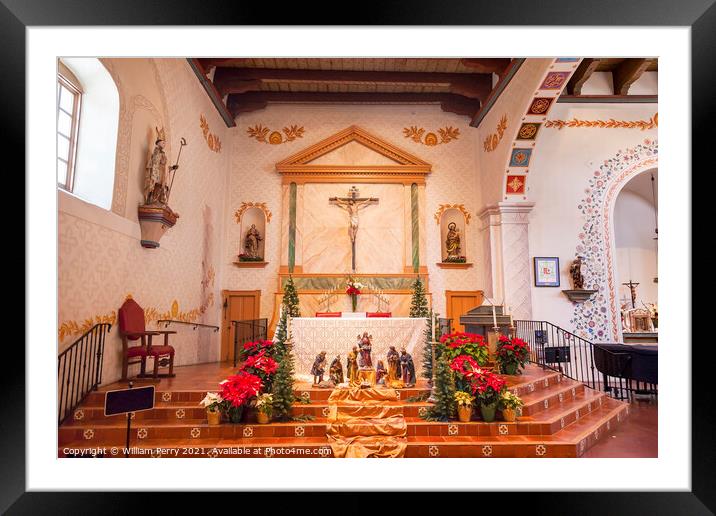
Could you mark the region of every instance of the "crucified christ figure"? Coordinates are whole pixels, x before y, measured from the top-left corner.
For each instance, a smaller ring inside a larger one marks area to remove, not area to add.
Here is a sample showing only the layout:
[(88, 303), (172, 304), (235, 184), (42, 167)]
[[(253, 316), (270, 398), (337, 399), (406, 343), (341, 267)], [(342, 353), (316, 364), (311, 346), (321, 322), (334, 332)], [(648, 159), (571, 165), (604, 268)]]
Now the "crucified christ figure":
[(359, 223), (358, 211), (362, 208), (369, 205), (378, 203), (378, 198), (359, 198), (359, 193), (356, 187), (353, 185), (349, 191), (349, 197), (345, 198), (341, 198), (333, 197), (329, 198), (329, 202), (347, 211), (349, 215), (349, 234), (352, 246), (352, 270), (354, 273), (356, 269), (355, 252), (355, 244)]

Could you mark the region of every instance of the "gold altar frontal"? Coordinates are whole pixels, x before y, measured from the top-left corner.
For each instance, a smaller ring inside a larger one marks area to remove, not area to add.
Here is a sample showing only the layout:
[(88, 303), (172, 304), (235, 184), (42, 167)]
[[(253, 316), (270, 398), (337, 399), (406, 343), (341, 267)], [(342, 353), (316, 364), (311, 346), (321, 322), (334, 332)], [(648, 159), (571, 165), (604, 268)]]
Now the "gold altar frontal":
[(376, 370), (371, 368), (371, 369), (358, 369), (358, 375), (357, 379), (358, 385), (362, 384), (365, 382), (372, 386), (376, 386)]

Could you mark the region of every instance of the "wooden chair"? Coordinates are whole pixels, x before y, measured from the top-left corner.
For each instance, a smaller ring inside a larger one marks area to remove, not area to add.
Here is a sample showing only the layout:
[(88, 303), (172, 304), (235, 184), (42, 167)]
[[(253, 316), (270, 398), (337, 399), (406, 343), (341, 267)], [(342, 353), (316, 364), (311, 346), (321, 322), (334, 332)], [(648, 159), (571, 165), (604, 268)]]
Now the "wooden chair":
[[(132, 299), (127, 299), (118, 311), (119, 332), (122, 339), (123, 350), (122, 381), (128, 381), (128, 367), (132, 364), (141, 363), (139, 378), (145, 378), (150, 376), (156, 379), (160, 377), (174, 377), (173, 370), (173, 365), (175, 350), (168, 343), (169, 334), (175, 334), (175, 331), (152, 330), (146, 331), (145, 324), (144, 310)], [(153, 375), (146, 374), (146, 359), (149, 357), (154, 359)], [(164, 335), (163, 345), (158, 346), (152, 344), (152, 336)], [(158, 371), (160, 365), (163, 367), (168, 365), (169, 369), (168, 373), (160, 375)], [(129, 341), (135, 341), (141, 339), (141, 345), (131, 346)], [(130, 361), (133, 358), (139, 358), (139, 360)]]

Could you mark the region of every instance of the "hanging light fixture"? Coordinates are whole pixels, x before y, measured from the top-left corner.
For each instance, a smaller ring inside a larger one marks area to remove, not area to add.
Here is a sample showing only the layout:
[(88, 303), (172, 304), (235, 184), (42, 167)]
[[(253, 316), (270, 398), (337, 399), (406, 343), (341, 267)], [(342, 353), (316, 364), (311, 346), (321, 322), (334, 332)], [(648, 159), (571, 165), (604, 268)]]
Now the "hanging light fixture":
[[(654, 226), (655, 237), (653, 238), (656, 242), (656, 260), (657, 272), (658, 270), (658, 223), (657, 204), (655, 189), (655, 179), (653, 171), (651, 177), (652, 196), (654, 211)], [(658, 271), (657, 276), (653, 278), (654, 283), (658, 283)]]

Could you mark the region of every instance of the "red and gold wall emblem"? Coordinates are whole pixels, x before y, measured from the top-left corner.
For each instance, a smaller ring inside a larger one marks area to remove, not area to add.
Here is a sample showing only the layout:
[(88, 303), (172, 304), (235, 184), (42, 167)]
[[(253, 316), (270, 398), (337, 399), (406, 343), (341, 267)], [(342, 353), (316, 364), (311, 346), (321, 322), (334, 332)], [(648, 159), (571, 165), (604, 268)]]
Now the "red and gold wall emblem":
[(524, 194), (525, 191), (526, 179), (524, 176), (512, 175), (508, 175), (507, 178), (506, 189), (506, 193), (514, 195), (517, 194)]
[(426, 132), (425, 128), (414, 126), (403, 128), (404, 136), (405, 138), (409, 138), (417, 143), (421, 143), (427, 146), (435, 146), (439, 144), (445, 144), (458, 139), (460, 135), (459, 129), (448, 126), (437, 130), (437, 134), (434, 132)]
[(541, 97), (537, 97), (533, 99), (533, 100), (528, 110), (527, 115), (543, 115), (547, 113), (553, 102), (554, 98)]
[(265, 127), (261, 124), (258, 124), (247, 129), (247, 133), (250, 138), (253, 138), (262, 143), (267, 143), (273, 145), (277, 145), (290, 142), (303, 137), (305, 130), (303, 126), (293, 125), (283, 128), (281, 132)]

